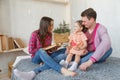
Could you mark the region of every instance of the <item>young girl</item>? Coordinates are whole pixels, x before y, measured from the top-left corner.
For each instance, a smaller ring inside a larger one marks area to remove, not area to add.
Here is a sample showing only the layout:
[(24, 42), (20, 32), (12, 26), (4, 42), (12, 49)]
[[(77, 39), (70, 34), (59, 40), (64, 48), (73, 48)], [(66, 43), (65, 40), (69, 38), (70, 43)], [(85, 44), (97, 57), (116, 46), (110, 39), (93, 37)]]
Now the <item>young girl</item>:
[(79, 20), (75, 22), (75, 28), (74, 33), (72, 33), (69, 37), (69, 45), (71, 46), (68, 46), (66, 52), (68, 55), (65, 61), (63, 60), (61, 60), (60, 64), (66, 68), (67, 68), (72, 59), (72, 58), (75, 54), (75, 59), (72, 65), (68, 70), (73, 71), (75, 71), (77, 68), (78, 64), (80, 61), (80, 57), (86, 54), (87, 52), (86, 48), (87, 46), (87, 42), (86, 41), (87, 39), (85, 35), (82, 30), (83, 30), (84, 26), (82, 26), (82, 22), (83, 21)]

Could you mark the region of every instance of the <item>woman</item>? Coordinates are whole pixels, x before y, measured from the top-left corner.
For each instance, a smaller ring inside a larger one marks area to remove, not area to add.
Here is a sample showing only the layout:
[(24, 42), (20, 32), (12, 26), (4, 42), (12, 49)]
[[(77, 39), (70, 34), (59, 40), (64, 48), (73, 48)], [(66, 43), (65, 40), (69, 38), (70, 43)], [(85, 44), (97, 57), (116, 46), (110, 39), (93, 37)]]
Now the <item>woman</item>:
[(22, 72), (16, 69), (14, 70), (14, 74), (21, 79), (26, 80), (31, 80), (39, 73), (44, 70), (51, 68), (61, 73), (66, 76), (75, 76), (76, 74), (77, 73), (68, 70), (64, 68), (57, 63), (58, 62), (67, 56), (64, 56), (65, 49), (62, 49), (52, 53), (49, 51), (45, 52), (47, 51), (43, 50), (43, 48), (51, 45), (52, 39), (52, 31), (54, 23), (54, 20), (52, 18), (48, 17), (42, 17), (40, 21), (39, 28), (39, 29), (34, 31), (31, 35), (31, 37), (29, 43), (29, 53), (31, 54), (32, 60), (33, 63), (40, 64), (41, 62), (45, 62), (44, 63), (43, 65), (36, 68), (32, 71), (26, 72)]

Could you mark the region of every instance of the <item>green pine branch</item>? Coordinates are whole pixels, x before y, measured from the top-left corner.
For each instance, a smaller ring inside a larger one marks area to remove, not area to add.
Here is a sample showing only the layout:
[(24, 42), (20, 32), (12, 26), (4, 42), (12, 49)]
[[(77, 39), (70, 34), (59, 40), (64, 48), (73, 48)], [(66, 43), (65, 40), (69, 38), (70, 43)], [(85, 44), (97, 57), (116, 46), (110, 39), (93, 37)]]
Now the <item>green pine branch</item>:
[(66, 23), (63, 19), (63, 23), (61, 23), (58, 25), (60, 26), (53, 30), (55, 31), (52, 32), (57, 33), (63, 33), (70, 32), (69, 25), (70, 24), (66, 24)]

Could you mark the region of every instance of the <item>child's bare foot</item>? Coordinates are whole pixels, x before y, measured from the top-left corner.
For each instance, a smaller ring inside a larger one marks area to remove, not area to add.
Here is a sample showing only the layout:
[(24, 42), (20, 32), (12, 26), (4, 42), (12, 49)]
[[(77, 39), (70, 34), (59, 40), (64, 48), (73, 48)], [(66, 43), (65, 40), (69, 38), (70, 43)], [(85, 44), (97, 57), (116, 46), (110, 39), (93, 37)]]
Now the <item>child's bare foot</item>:
[(76, 76), (77, 74), (78, 73), (74, 72), (68, 70), (64, 68), (63, 69), (62, 67), (61, 72), (64, 76)]
[(80, 70), (86, 71), (88, 67), (89, 68), (93, 63), (91, 60), (87, 60), (89, 61), (83, 63), (79, 66)]

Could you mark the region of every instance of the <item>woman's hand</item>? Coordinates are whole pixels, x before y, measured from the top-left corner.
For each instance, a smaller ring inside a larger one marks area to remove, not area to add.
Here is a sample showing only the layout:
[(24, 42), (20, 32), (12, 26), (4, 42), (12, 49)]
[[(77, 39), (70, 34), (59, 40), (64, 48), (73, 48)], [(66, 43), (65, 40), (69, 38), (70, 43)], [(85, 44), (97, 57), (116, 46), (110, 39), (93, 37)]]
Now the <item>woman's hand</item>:
[(46, 51), (49, 53), (51, 53), (57, 50), (57, 46), (48, 50)]

